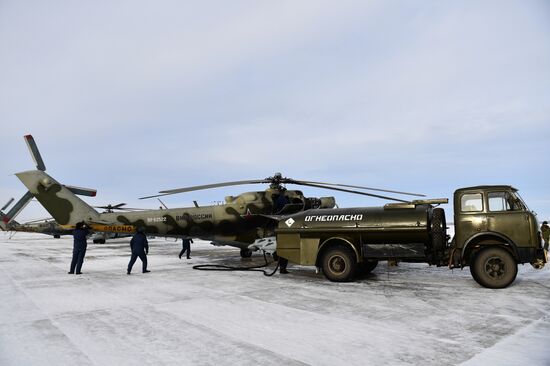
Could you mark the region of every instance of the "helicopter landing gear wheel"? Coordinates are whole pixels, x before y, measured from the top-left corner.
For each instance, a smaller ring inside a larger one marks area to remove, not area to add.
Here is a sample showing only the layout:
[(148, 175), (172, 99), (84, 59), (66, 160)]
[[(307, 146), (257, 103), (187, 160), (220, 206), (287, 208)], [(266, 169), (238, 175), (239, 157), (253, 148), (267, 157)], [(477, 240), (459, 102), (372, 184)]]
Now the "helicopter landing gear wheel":
[(252, 255), (252, 251), (248, 249), (241, 249), (240, 252), (241, 257), (244, 258), (250, 258)]

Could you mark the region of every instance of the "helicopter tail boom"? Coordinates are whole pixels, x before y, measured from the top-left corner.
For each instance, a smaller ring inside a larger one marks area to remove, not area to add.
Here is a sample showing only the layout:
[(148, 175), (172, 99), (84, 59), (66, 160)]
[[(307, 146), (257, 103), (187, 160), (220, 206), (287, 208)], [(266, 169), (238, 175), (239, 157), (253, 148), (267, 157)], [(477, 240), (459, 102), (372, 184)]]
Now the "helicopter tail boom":
[(60, 225), (68, 225), (72, 226), (81, 221), (94, 221), (99, 219), (99, 213), (77, 196), (68, 188), (58, 182), (42, 170), (33, 170), (24, 172), (18, 173), (16, 175), (41, 204), (52, 216)]

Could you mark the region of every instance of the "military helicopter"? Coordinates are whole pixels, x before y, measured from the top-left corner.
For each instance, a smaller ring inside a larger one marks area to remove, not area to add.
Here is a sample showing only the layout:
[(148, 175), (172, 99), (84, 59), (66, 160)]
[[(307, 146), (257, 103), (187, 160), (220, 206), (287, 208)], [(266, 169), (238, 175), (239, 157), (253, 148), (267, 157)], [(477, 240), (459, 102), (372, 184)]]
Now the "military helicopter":
[(12, 232), (10, 238), (18, 232), (23, 232), (38, 233), (52, 236), (59, 239), (61, 235), (71, 235), (73, 230), (64, 228), (57, 224), (53, 218), (48, 218), (29, 221), (24, 223), (20, 223), (14, 219), (34, 197), (28, 191), (21, 199), (17, 201), (7, 213), (3, 213), (11, 204), (15, 200), (12, 197), (0, 210), (0, 230)]
[[(357, 190), (370, 190), (418, 196), (423, 196), (418, 194), (359, 186), (298, 180), (284, 177), (279, 173), (263, 179), (246, 180), (211, 184), (161, 191), (156, 195), (142, 197), (142, 199), (153, 198), (178, 193), (221, 187), (248, 184), (269, 184), (269, 188), (263, 191), (248, 192), (225, 198), (225, 203), (221, 205), (190, 207), (152, 210), (100, 213), (74, 194), (70, 189), (58, 182), (37, 165), (37, 169), (15, 174), (60, 225), (72, 228), (79, 222), (84, 221), (95, 231), (122, 233), (134, 233), (139, 226), (147, 234), (177, 237), (189, 237), (212, 241), (216, 245), (230, 245), (241, 249), (241, 256), (249, 257), (256, 241), (273, 236), (277, 220), (283, 217), (301, 211), (316, 208), (332, 208), (336, 205), (334, 197), (306, 197), (301, 190), (287, 190), (285, 185), (290, 184), (328, 189), (403, 202), (408, 201)], [(30, 149), (31, 154), (37, 154), (38, 148)]]
[(72, 229), (67, 229), (57, 224), (53, 218), (48, 219), (42, 219), (30, 221), (24, 223), (20, 223), (14, 220), (10, 221), (9, 225), (0, 224), (1, 230), (13, 232), (10, 238), (17, 232), (37, 233), (41, 234), (50, 235), (55, 238), (59, 238), (63, 235), (72, 235)]

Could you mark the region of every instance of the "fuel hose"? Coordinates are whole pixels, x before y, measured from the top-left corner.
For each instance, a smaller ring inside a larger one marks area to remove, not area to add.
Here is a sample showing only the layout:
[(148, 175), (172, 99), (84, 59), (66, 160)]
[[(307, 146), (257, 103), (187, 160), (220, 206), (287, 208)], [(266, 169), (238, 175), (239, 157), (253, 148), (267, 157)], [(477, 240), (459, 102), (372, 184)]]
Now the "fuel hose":
[(277, 265), (273, 271), (269, 272), (263, 268), (267, 268), (270, 264), (275, 262), (268, 262), (267, 257), (264, 251), (263, 255), (265, 262), (265, 264), (253, 266), (244, 267), (240, 266), (233, 266), (213, 264), (196, 265), (191, 268), (196, 270), (213, 271), (253, 271), (262, 272), (266, 276), (273, 276), (279, 268), (279, 261), (277, 261)]

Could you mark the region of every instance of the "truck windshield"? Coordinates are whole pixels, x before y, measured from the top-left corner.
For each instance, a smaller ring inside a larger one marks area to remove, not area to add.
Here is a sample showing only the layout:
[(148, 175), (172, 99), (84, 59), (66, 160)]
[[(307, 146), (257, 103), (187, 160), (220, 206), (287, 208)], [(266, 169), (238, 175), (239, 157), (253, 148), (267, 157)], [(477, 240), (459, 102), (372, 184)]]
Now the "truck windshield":
[(515, 191), (517, 192), (512, 193), (512, 196), (515, 197), (516, 203), (522, 207), (520, 208), (526, 211), (529, 211), (529, 209), (525, 202), (519, 194), (519, 192)]
[(493, 212), (498, 211), (523, 211), (527, 209), (520, 197), (511, 192), (507, 191), (500, 191), (498, 192), (489, 192), (488, 195), (489, 210)]

